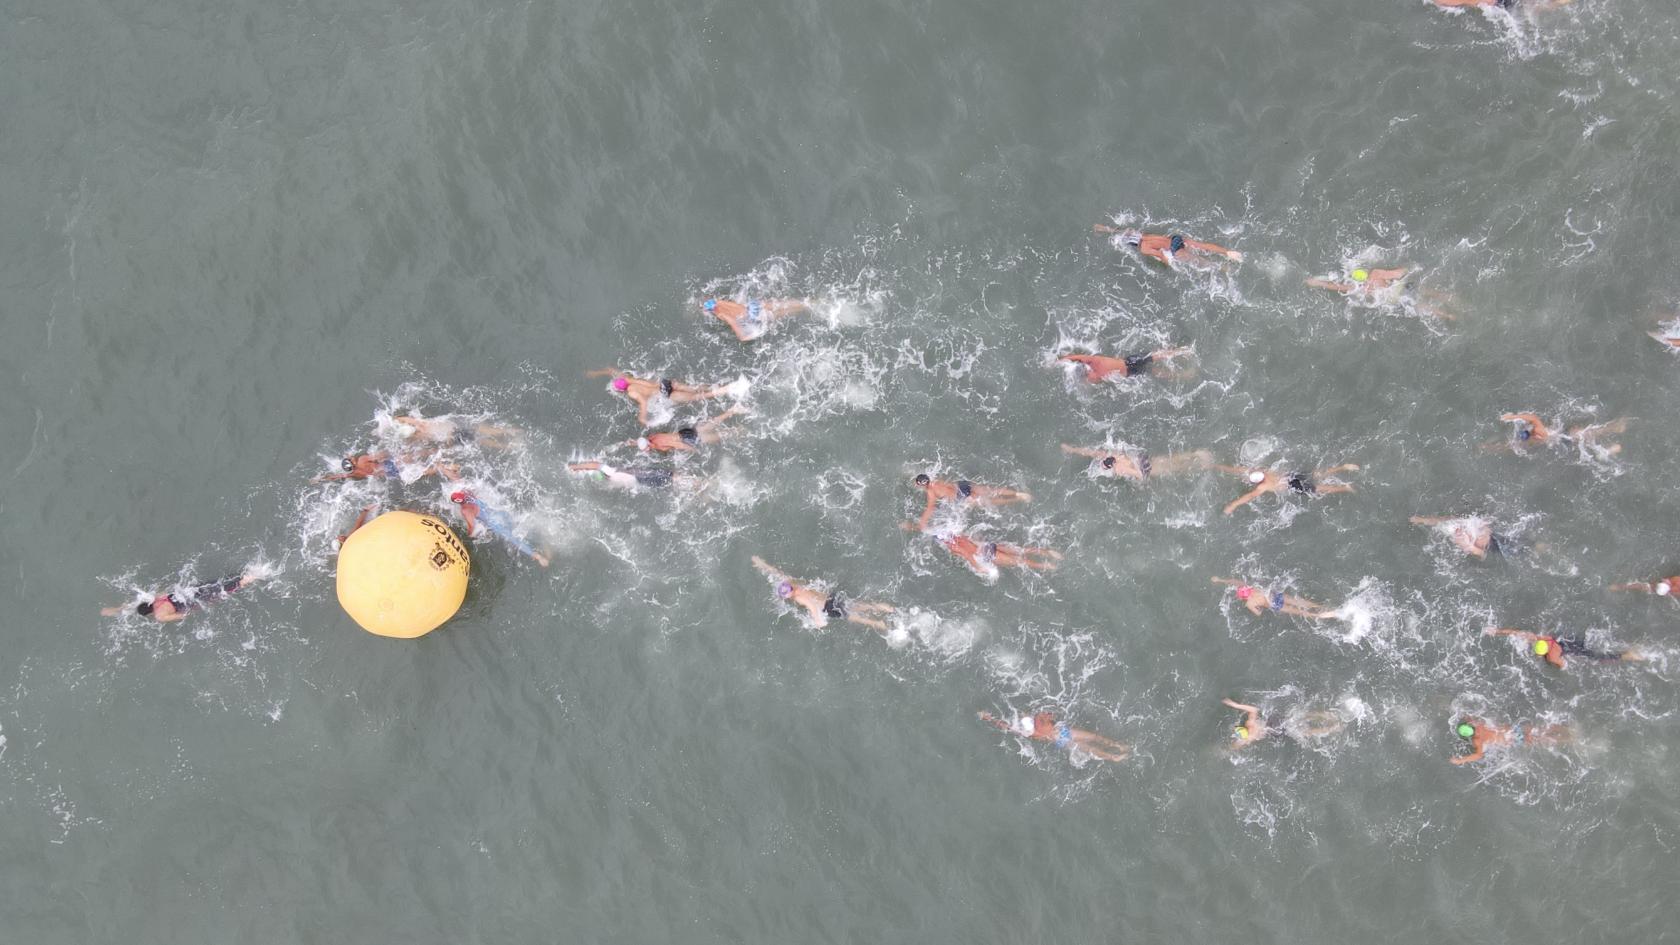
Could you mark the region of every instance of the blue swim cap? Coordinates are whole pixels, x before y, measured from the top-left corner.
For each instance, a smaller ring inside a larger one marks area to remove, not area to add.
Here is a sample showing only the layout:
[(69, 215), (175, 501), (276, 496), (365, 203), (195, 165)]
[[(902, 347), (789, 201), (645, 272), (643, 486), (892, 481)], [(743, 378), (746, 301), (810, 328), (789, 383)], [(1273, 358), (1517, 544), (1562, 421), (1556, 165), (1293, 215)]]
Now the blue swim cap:
[(708, 312), (716, 311), (717, 303), (716, 299), (707, 299), (703, 304), (703, 309)]
[(1185, 240), (1183, 236), (1179, 235), (1174, 235), (1170, 237), (1169, 246), (1171, 252), (1176, 253), (1182, 250), (1185, 245)]
[(751, 300), (748, 305), (748, 310), (750, 314), (756, 315), (760, 313), (762, 309), (761, 303), (756, 300)]
[(1520, 440), (1525, 441), (1531, 438), (1532, 434), (1531, 430), (1525, 427), (1519, 430), (1516, 437)]

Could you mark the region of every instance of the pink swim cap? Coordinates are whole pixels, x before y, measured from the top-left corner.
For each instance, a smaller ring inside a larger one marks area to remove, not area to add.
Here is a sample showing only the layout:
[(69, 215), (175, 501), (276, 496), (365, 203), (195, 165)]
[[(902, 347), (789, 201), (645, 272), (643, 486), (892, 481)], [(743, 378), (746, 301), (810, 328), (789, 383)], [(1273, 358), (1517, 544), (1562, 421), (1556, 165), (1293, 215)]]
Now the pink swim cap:
[(615, 378), (612, 382), (612, 386), (616, 391), (623, 392), (627, 390), (629, 386), (629, 379), (623, 376)]
[(1244, 601), (1248, 600), (1252, 595), (1255, 589), (1250, 586), (1244, 585), (1238, 587), (1235, 593), (1238, 599)]

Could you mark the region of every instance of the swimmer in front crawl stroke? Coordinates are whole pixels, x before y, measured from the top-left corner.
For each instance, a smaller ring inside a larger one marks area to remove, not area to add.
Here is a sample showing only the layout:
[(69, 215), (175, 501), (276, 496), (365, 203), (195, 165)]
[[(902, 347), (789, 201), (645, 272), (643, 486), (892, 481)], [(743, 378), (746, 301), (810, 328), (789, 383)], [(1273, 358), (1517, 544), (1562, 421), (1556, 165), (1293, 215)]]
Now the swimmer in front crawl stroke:
[(1491, 523), (1480, 516), (1412, 516), (1409, 520), (1412, 524), (1436, 528), (1448, 536), (1459, 550), (1465, 554), (1480, 559), (1485, 559), (1489, 552), (1502, 553), (1507, 550), (1508, 540), (1503, 541), (1495, 534)]
[(1230, 516), (1238, 508), (1266, 494), (1280, 494), (1287, 489), (1308, 496), (1355, 492), (1352, 485), (1329, 479), (1339, 473), (1360, 470), (1361, 466), (1349, 462), (1312, 473), (1291, 473), (1286, 475), (1273, 470), (1253, 467), (1215, 466), (1221, 472), (1242, 476), (1251, 487), (1249, 492), (1227, 504), (1222, 512)]
[[(248, 572), (216, 582), (202, 584), (181, 592), (154, 593), (147, 595), (133, 606), (138, 616), (149, 617), (163, 623), (179, 621), (213, 602), (224, 599), (256, 582), (260, 578)], [(129, 609), (128, 605), (102, 608), (101, 616), (117, 616)]]
[[(378, 479), (404, 479), (402, 465), (407, 465), (405, 460), (394, 458), (387, 451), (367, 454), (354, 454), (341, 460), (341, 472), (324, 474), (314, 477), (311, 482), (318, 483), (332, 481)], [(430, 462), (414, 478), (436, 475), (451, 480), (460, 479), (459, 469), (448, 462)]]
[(390, 418), (398, 426), (397, 435), (406, 440), (415, 440), (438, 446), (448, 446), (472, 440), (486, 447), (494, 449), (503, 449), (523, 432), (517, 428), (499, 426), (483, 423), (474, 423), (470, 427), (459, 422), (448, 415), (432, 418), (405, 415)]
[[(1501, 422), (1517, 424), (1515, 438), (1517, 443), (1543, 445), (1554, 443), (1565, 445), (1595, 446), (1601, 438), (1625, 433), (1628, 425), (1635, 418), (1625, 417), (1594, 424), (1584, 424), (1562, 431), (1551, 429), (1534, 413), (1515, 412), (1502, 414), (1499, 418)], [(1516, 450), (1516, 445), (1508, 442), (1488, 444), (1489, 449)], [(1602, 448), (1609, 455), (1619, 454), (1622, 449), (1621, 443), (1612, 443)]]
[(1063, 556), (1054, 550), (1032, 547), (1024, 547), (992, 542), (977, 542), (968, 536), (959, 534), (939, 539), (940, 544), (950, 552), (966, 561), (972, 570), (983, 576), (991, 574), (1001, 567), (1017, 567), (1036, 570), (1054, 570)]
[(1173, 379), (1187, 376), (1189, 372), (1165, 368), (1165, 363), (1181, 356), (1193, 353), (1191, 347), (1162, 348), (1151, 353), (1117, 358), (1106, 356), (1086, 354), (1065, 354), (1057, 356), (1057, 361), (1078, 364), (1084, 368), (1084, 379), (1091, 383), (1099, 383), (1113, 377), (1131, 377), (1146, 373), (1162, 379)]
[(826, 627), (830, 618), (838, 618), (869, 627), (885, 637), (891, 632), (888, 624), (876, 616), (895, 612), (895, 607), (884, 603), (843, 599), (838, 593), (829, 593), (795, 581), (791, 577), (770, 565), (757, 555), (751, 558), (753, 566), (776, 583), (777, 598), (805, 608), (814, 626), (819, 629)]
[(1510, 727), (1499, 726), (1478, 718), (1465, 716), (1453, 723), (1454, 732), (1461, 738), (1469, 741), (1472, 749), (1469, 754), (1450, 758), (1452, 764), (1461, 765), (1482, 760), (1488, 749), (1505, 746), (1538, 745), (1549, 745), (1568, 740), (1573, 736), (1569, 726), (1560, 724), (1537, 728), (1533, 724)]
[(918, 521), (914, 523), (904, 522), (901, 527), (920, 531), (925, 530), (939, 502), (953, 500), (963, 502), (970, 502), (996, 507), (1009, 504), (1030, 502), (1032, 498), (1030, 493), (1005, 487), (979, 485), (966, 480), (947, 481), (932, 478), (926, 474), (918, 474), (913, 481), (916, 486), (922, 488), (926, 494), (926, 505)]
[(1213, 453), (1204, 449), (1185, 453), (1154, 456), (1140, 450), (1125, 452), (1079, 447), (1063, 443), (1060, 448), (1064, 454), (1086, 457), (1095, 460), (1095, 475), (1143, 481), (1157, 475), (1171, 475), (1214, 467)]
[[(1305, 280), (1306, 285), (1336, 292), (1371, 303), (1382, 301), (1395, 302), (1407, 297), (1416, 310), (1433, 317), (1449, 321), (1456, 320), (1454, 315), (1419, 297), (1412, 282), (1401, 282), (1411, 270), (1402, 267), (1386, 269), (1354, 268), (1349, 274), (1349, 282), (1344, 282), (1315, 277)], [(1426, 293), (1432, 301), (1451, 301), (1440, 292), (1430, 291)], [(1377, 297), (1391, 288), (1395, 290), (1393, 295), (1384, 300)]]
[(1136, 229), (1121, 229), (1103, 224), (1093, 225), (1093, 233), (1116, 237), (1119, 244), (1134, 248), (1143, 256), (1170, 266), (1181, 263), (1204, 264), (1212, 261), (1208, 257), (1219, 256), (1234, 262), (1243, 261), (1242, 253), (1216, 244), (1190, 239), (1178, 234), (1148, 234)]
[(635, 468), (621, 469), (610, 464), (596, 461), (568, 463), (568, 470), (575, 473), (594, 473), (597, 478), (615, 487), (634, 491), (641, 489), (655, 489), (678, 485), (689, 487), (704, 480), (699, 477), (674, 475), (671, 471), (657, 468)]
[(659, 432), (635, 439), (624, 441), (620, 446), (635, 446), (641, 452), (692, 452), (702, 445), (709, 446), (719, 444), (725, 435), (716, 429), (726, 421), (745, 412), (743, 407), (736, 405), (715, 417), (690, 426), (680, 428), (675, 433)]
[(1090, 731), (1072, 727), (1061, 721), (1050, 711), (1042, 711), (1031, 716), (1022, 715), (1012, 724), (984, 711), (977, 713), (979, 719), (999, 730), (1026, 739), (1047, 742), (1071, 752), (1080, 752), (1103, 761), (1116, 762), (1126, 761), (1131, 752), (1131, 746)]
[[(1273, 735), (1291, 735), (1291, 729), (1271, 725), (1266, 720), (1258, 707), (1237, 702), (1229, 698), (1222, 698), (1221, 703), (1246, 714), (1244, 720), (1233, 728), (1231, 751), (1246, 749), (1261, 740)], [(1313, 710), (1300, 714), (1298, 727), (1294, 727), (1293, 734), (1297, 737), (1314, 738), (1335, 733), (1343, 728), (1342, 720), (1332, 712), (1321, 710)]]
[(747, 342), (755, 340), (765, 334), (777, 320), (811, 310), (809, 299), (789, 298), (750, 300), (744, 303), (728, 298), (708, 298), (701, 305), (703, 310), (728, 325), (740, 341)]
[(1268, 612), (1311, 619), (1339, 619), (1341, 615), (1339, 608), (1331, 608), (1303, 598), (1281, 592), (1271, 592), (1236, 579), (1215, 577), (1211, 579), (1213, 583), (1235, 587), (1236, 598), (1255, 616)]
[(1576, 656), (1595, 662), (1635, 662), (1644, 660), (1644, 655), (1631, 649), (1618, 652), (1594, 651), (1580, 638), (1560, 638), (1554, 635), (1538, 634), (1511, 628), (1489, 628), (1484, 631), (1486, 635), (1515, 637), (1527, 643), (1532, 654), (1559, 669), (1565, 668), (1565, 655)]
[(477, 537), (486, 533), (491, 533), (501, 538), (523, 554), (531, 558), (544, 568), (548, 568), (551, 560), (517, 535), (510, 517), (504, 511), (486, 506), (469, 492), (458, 490), (450, 494), (450, 501), (460, 508), (469, 537)]
[(1568, 5), (1573, 0), (1429, 0), (1439, 8), (1500, 8), (1509, 10), (1516, 7), (1520, 1), (1524, 8), (1538, 11), (1555, 9)]
[(671, 404), (686, 404), (733, 394), (745, 383), (744, 379), (733, 383), (708, 387), (663, 379), (640, 378), (616, 368), (587, 371), (585, 377), (612, 376), (611, 388), (639, 405), (638, 418), (643, 427), (647, 425), (650, 405), (656, 398), (663, 398)]
[(1609, 589), (1614, 592), (1636, 592), (1647, 593), (1672, 599), (1676, 589), (1680, 587), (1680, 575), (1663, 578), (1659, 578), (1646, 582), (1638, 582), (1624, 583), (1612, 585)]

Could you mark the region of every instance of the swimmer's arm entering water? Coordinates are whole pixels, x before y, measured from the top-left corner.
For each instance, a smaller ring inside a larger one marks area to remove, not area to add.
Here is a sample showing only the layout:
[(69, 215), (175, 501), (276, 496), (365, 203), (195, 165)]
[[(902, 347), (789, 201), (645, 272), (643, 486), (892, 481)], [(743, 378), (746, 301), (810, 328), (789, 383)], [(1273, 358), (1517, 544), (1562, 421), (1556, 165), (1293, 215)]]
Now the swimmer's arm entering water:
[(1338, 282), (1315, 277), (1305, 280), (1305, 284), (1311, 287), (1326, 289), (1344, 294), (1350, 293), (1357, 287), (1353, 284)]
[(771, 578), (780, 581), (786, 581), (793, 583), (791, 577), (768, 563), (758, 556), (754, 555), (751, 559), (753, 566), (762, 573)]

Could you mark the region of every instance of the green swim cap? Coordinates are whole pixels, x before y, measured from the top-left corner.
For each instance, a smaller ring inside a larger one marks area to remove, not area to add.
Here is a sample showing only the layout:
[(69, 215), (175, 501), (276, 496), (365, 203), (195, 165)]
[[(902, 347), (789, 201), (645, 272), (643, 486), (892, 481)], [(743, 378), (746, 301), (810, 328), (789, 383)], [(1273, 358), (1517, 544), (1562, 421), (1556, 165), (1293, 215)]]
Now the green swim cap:
[(1368, 270), (1361, 268), (1353, 270), (1351, 274), (1354, 281), (1359, 282), (1363, 282), (1367, 280), (1369, 276)]
[(1474, 727), (1468, 723), (1461, 722), (1456, 725), (1456, 732), (1460, 737), (1468, 739), (1473, 737), (1475, 733)]

